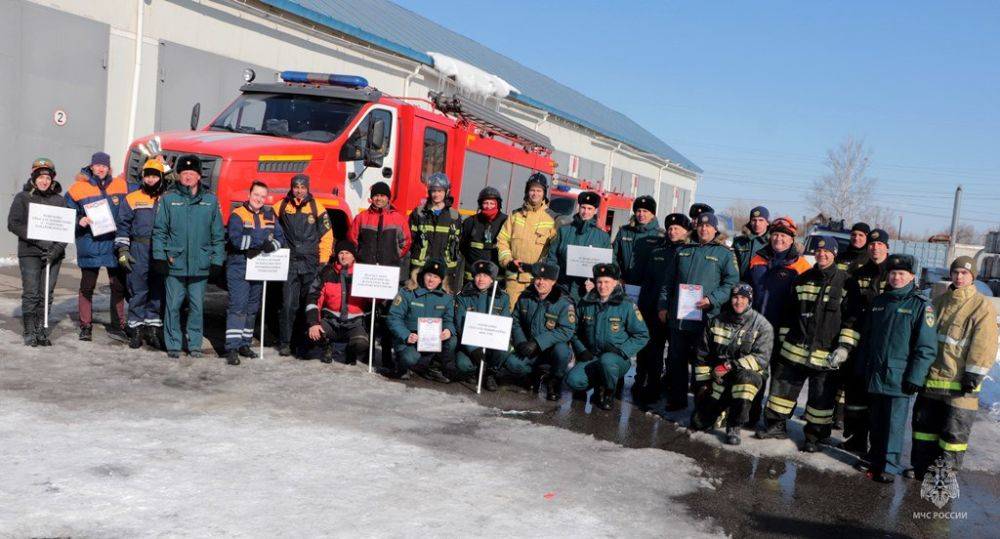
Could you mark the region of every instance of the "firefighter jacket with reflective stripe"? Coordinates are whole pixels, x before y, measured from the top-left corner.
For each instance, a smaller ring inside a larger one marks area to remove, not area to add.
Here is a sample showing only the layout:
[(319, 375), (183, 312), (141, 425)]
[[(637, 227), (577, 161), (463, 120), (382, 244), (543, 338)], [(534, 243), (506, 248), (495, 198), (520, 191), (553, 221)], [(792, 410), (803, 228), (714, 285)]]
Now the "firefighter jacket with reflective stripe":
[(596, 356), (605, 353), (615, 353), (627, 360), (633, 359), (649, 340), (648, 329), (638, 309), (626, 295), (620, 285), (615, 288), (607, 299), (602, 302), (595, 288), (581, 299), (577, 308), (578, 323), (572, 342), (576, 355), (588, 350)]
[(506, 277), (522, 283), (528, 283), (532, 280), (530, 266), (546, 256), (549, 246), (556, 233), (555, 216), (550, 210), (547, 203), (541, 203), (536, 208), (527, 203), (513, 212), (502, 227), (498, 236), (498, 256), (501, 270), (506, 270), (507, 264), (513, 260), (521, 260), (524, 271), (519, 273), (507, 271)]
[(655, 219), (644, 225), (638, 223), (633, 216), (629, 223), (620, 228), (613, 242), (614, 260), (622, 271), (622, 283), (633, 285), (642, 285), (649, 262), (649, 258), (653, 250), (660, 246), (663, 239), (664, 231), (658, 224)]
[(845, 271), (852, 275), (856, 271), (863, 266), (869, 261), (869, 256), (867, 246), (859, 248), (849, 247), (838, 253), (836, 260), (836, 266), (840, 269)]
[(746, 275), (751, 260), (758, 251), (768, 245), (768, 234), (762, 235), (743, 234), (733, 239), (732, 248), (736, 257), (741, 278)]
[(323, 317), (344, 321), (363, 316), (366, 310), (370, 310), (371, 300), (367, 298), (354, 297), (351, 293), (353, 270), (353, 265), (347, 268), (336, 262), (326, 264), (316, 277), (310, 287), (308, 295), (308, 303), (305, 309), (306, 319), (310, 325), (317, 325)]
[(859, 330), (871, 305), (875, 298), (886, 290), (888, 276), (887, 259), (880, 264), (870, 260), (852, 274), (847, 282), (848, 324), (855, 329)]
[(847, 325), (849, 318), (847, 310), (845, 285), (849, 277), (846, 272), (832, 265), (824, 270), (815, 265), (796, 280), (793, 290), (793, 297), (789, 298), (779, 333), (781, 357), (791, 362), (815, 369), (827, 369), (829, 353), (839, 346), (851, 350), (858, 345), (860, 334)]
[(481, 211), (462, 221), (460, 240), (460, 251), (465, 264), (466, 273), (471, 275), (472, 264), (479, 260), (489, 260), (499, 267), (498, 248), (498, 237), (502, 228), (508, 217), (503, 212), (499, 212), (491, 222)]
[(698, 347), (694, 368), (695, 382), (708, 382), (713, 368), (728, 361), (733, 369), (740, 369), (762, 374), (767, 372), (774, 341), (774, 333), (771, 324), (759, 313), (750, 308), (738, 315), (728, 302), (721, 310), (720, 315), (710, 320), (706, 326)]
[[(692, 242), (681, 245), (675, 256), (675, 263), (669, 266), (659, 298), (659, 310), (666, 310), (668, 314), (667, 320), (669, 327), (683, 330), (700, 331), (704, 328), (705, 319), (718, 315), (721, 306), (728, 302), (732, 287), (739, 282), (739, 272), (734, 254), (722, 241), (718, 235), (713, 241), (704, 244)], [(702, 294), (710, 300), (712, 308), (703, 312), (703, 321), (677, 320), (678, 284), (698, 285), (702, 286)]]
[(452, 336), (456, 336), (456, 329), (454, 323), (454, 298), (440, 286), (434, 290), (429, 290), (423, 287), (412, 290), (402, 288), (393, 301), (387, 319), (387, 325), (397, 345), (405, 344), (410, 334), (418, 332), (418, 318), (442, 318), (442, 330), (449, 330)]
[(766, 317), (773, 326), (779, 326), (787, 303), (792, 300), (794, 284), (798, 277), (810, 269), (810, 264), (805, 258), (799, 255), (797, 248), (793, 246), (779, 259), (771, 246), (767, 245), (755, 254), (744, 277), (753, 288), (753, 308)]
[(450, 206), (450, 198), (447, 198), (443, 209), (436, 213), (429, 204), (417, 208), (410, 214), (409, 221), (410, 232), (412, 237), (411, 260), (411, 268), (421, 268), (428, 260), (435, 259), (444, 260), (449, 271), (457, 267), (459, 254), (458, 247), (461, 228), (461, 218), (458, 212)]
[(677, 252), (680, 246), (684, 245), (684, 241), (673, 243), (663, 237), (659, 246), (652, 251), (649, 257), (648, 265), (644, 273), (638, 303), (641, 312), (648, 318), (658, 316), (658, 307), (660, 292), (663, 287), (667, 272), (673, 263)]
[(89, 167), (85, 167), (76, 175), (76, 180), (70, 187), (65, 196), (68, 207), (77, 211), (77, 222), (76, 231), (77, 264), (82, 268), (117, 267), (118, 262), (114, 250), (116, 233), (112, 231), (96, 237), (92, 234), (91, 227), (79, 227), (79, 220), (86, 216), (86, 205), (103, 200), (107, 202), (113, 218), (117, 221), (120, 206), (130, 188), (123, 177), (111, 178), (110, 175), (102, 181), (95, 177)]
[[(925, 393), (929, 395), (943, 395), (958, 396), (963, 394), (961, 390), (961, 378), (967, 373), (974, 375), (981, 382), (995, 362), (998, 342), (997, 311), (990, 300), (971, 285), (956, 289), (952, 288), (933, 301), (937, 319), (938, 354), (929, 371), (925, 385)], [(956, 399), (956, 404), (963, 408), (978, 409), (978, 386), (971, 395), (974, 399)]]
[(132, 240), (146, 244), (147, 248), (151, 247), (151, 240), (157, 207), (160, 199), (160, 195), (151, 195), (140, 189), (129, 193), (120, 207), (116, 223), (115, 247), (130, 247)]
[(299, 202), (289, 193), (286, 197), (274, 205), (276, 215), (283, 232), (287, 246), (291, 249), (290, 273), (294, 274), (315, 272), (331, 258), (333, 244), (333, 235), (331, 223), (325, 206), (309, 194)]
[(924, 385), (929, 369), (937, 354), (937, 323), (934, 309), (929, 299), (915, 288), (911, 283), (903, 288), (886, 291), (874, 299), (867, 314), (861, 334), (859, 358), (855, 365), (858, 375), (863, 374), (869, 393), (899, 397), (906, 396), (901, 389), (904, 380), (918, 386)]
[(585, 295), (584, 282), (588, 279), (584, 277), (572, 277), (567, 274), (567, 255), (569, 246), (586, 246), (600, 248), (611, 248), (610, 238), (607, 232), (597, 227), (597, 216), (585, 221), (576, 213), (571, 223), (559, 227), (556, 236), (549, 249), (546, 258), (548, 263), (557, 265), (560, 269), (558, 283), (568, 291), (575, 301)]
[(514, 346), (532, 339), (538, 344), (540, 351), (545, 351), (559, 343), (567, 343), (572, 340), (577, 326), (577, 318), (573, 301), (557, 286), (542, 300), (534, 287), (528, 287), (519, 297), (513, 311), (512, 339)]
[(246, 202), (232, 211), (227, 227), (228, 242), (227, 249), (230, 255), (230, 263), (235, 259), (245, 260), (246, 250), (253, 249), (263, 250), (265, 243), (272, 243), (276, 250), (284, 246), (284, 236), (280, 226), (276, 225), (275, 215), (272, 208), (265, 206), (256, 211), (252, 210)]
[(357, 257), (357, 263), (393, 266), (399, 267), (410, 248), (412, 240), (406, 216), (391, 206), (381, 209), (372, 206), (358, 214), (353, 220), (349, 238), (357, 245), (358, 252)]

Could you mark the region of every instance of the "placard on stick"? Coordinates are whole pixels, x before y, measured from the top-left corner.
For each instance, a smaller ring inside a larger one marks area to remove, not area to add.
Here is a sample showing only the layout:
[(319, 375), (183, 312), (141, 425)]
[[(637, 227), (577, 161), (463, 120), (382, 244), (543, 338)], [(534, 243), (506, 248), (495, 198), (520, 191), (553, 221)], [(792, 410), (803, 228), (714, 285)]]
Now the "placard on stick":
[(30, 203), (28, 214), (28, 228), (27, 233), (28, 239), (35, 240), (71, 243), (75, 242), (75, 233), (77, 220), (76, 213), (74, 209), (35, 203)]
[(290, 249), (285, 248), (274, 251), (270, 253), (262, 253), (255, 257), (247, 259), (245, 279), (249, 281), (286, 281), (288, 277), (290, 258)]
[(567, 248), (567, 267), (566, 274), (569, 276), (591, 278), (593, 277), (593, 266), (600, 263), (611, 263), (613, 255), (612, 249), (583, 246), (569, 245)]
[(512, 327), (512, 318), (508, 317), (476, 312), (467, 312), (461, 335), (461, 343), (464, 345), (495, 350), (506, 351), (509, 346)]
[(378, 299), (393, 299), (399, 290), (400, 267), (396, 266), (386, 266), (363, 264), (354, 264), (351, 285), (351, 296)]

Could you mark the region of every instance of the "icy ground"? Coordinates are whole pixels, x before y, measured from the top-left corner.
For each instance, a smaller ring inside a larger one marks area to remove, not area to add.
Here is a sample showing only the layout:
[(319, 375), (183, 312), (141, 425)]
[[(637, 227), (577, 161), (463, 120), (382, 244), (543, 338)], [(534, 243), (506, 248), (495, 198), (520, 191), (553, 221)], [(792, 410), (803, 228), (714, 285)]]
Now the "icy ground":
[(675, 498), (710, 486), (693, 460), (665, 450), (625, 448), (568, 431), (508, 418), (467, 398), (393, 383), (355, 367), (270, 358), (232, 369), (210, 354), (200, 361), (169, 362), (163, 354), (74, 341), (68, 334), (51, 349), (23, 349), (18, 334), (0, 329), (0, 478), (0, 536), (151, 536), (156, 535), (337, 536), (700, 536), (716, 531), (695, 519)]

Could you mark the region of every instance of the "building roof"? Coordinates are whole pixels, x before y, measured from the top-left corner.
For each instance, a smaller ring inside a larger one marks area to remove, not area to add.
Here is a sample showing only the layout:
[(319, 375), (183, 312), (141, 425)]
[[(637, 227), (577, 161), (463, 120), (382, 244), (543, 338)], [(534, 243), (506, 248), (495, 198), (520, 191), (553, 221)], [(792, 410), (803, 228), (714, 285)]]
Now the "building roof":
[(408, 58), (432, 66), (434, 62), (427, 52), (439, 52), (466, 62), (501, 77), (518, 89), (521, 93), (511, 94), (510, 98), (536, 108), (543, 110), (641, 150), (668, 160), (694, 173), (701, 173), (702, 169), (628, 117), (463, 35), (459, 34), (387, 0), (260, 0), (274, 7)]

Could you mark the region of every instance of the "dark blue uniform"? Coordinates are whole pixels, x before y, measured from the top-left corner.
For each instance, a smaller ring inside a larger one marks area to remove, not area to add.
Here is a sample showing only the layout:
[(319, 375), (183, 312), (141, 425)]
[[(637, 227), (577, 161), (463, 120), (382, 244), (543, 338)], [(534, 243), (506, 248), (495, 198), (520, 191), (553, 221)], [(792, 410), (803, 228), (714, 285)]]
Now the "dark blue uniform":
[(280, 226), (275, 226), (276, 221), (274, 210), (266, 205), (256, 212), (250, 208), (249, 204), (245, 203), (232, 211), (227, 226), (227, 249), (226, 274), (229, 297), (227, 312), (225, 349), (227, 352), (251, 345), (257, 312), (260, 311), (263, 281), (246, 281), (247, 252), (258, 253), (265, 249), (276, 250), (284, 245), (284, 236)]
[(161, 327), (164, 290), (164, 280), (161, 274), (151, 271), (152, 259), (152, 236), (154, 220), (160, 197), (138, 189), (128, 194), (119, 209), (117, 220), (117, 235), (115, 239), (115, 249), (127, 248), (130, 259), (131, 269), (126, 282), (129, 294), (127, 320), (128, 327), (135, 329), (141, 326)]

